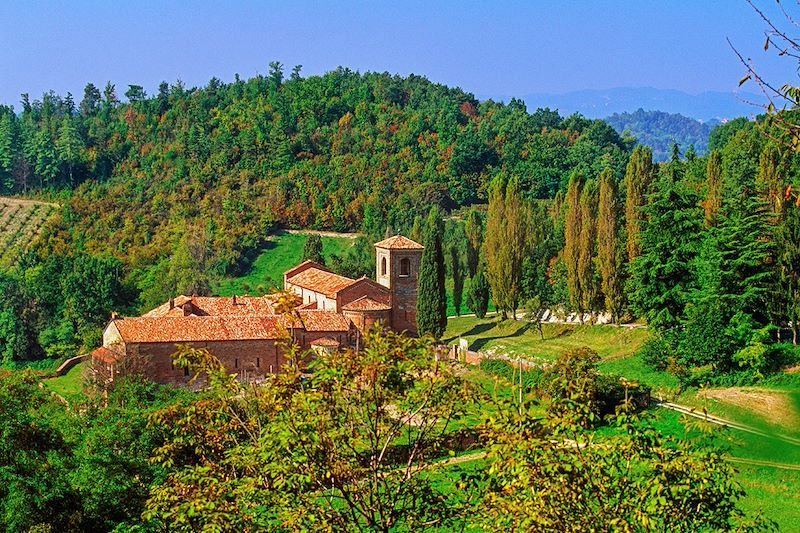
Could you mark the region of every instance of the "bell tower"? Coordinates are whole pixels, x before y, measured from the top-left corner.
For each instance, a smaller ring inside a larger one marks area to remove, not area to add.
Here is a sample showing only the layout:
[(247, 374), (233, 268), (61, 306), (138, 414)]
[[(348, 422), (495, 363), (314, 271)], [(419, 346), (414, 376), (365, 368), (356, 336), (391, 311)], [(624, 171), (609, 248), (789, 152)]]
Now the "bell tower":
[(401, 235), (397, 235), (375, 244), (376, 250), (376, 281), (390, 290), (392, 307), (390, 327), (397, 332), (405, 331), (413, 335), (417, 335), (416, 314), (418, 278), (423, 246)]

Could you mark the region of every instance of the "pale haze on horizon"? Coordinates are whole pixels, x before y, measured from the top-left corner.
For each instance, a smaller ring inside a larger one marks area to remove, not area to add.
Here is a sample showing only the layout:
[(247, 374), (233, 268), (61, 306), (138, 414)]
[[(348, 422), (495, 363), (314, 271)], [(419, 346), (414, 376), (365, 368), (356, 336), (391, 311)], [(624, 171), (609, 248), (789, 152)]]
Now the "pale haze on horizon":
[[(229, 83), (237, 73), (243, 78), (267, 73), (271, 60), (283, 63), (287, 74), (294, 65), (303, 65), (302, 76), (321, 74), (340, 66), (361, 71), (387, 71), (405, 76), (412, 73), (483, 96), (498, 98), (619, 87), (649, 87), (678, 90), (694, 94), (706, 91), (734, 91), (745, 70), (725, 38), (753, 62), (762, 74), (779, 84), (796, 81), (796, 64), (762, 50), (766, 25), (744, 0), (717, 2), (670, 1), (568, 2), (311, 2), (209, 2), (181, 3), (141, 2), (133, 4), (96, 1), (54, 2), (13, 0), (0, 4), (0, 103), (18, 107), (21, 92), (38, 99), (47, 89), (63, 95), (70, 91), (78, 102), (88, 81), (101, 87), (110, 80), (122, 96), (129, 84), (140, 84), (151, 95), (161, 81), (181, 80), (188, 86), (204, 86), (212, 76)], [(783, 21), (772, 2), (756, 2), (779, 23)]]

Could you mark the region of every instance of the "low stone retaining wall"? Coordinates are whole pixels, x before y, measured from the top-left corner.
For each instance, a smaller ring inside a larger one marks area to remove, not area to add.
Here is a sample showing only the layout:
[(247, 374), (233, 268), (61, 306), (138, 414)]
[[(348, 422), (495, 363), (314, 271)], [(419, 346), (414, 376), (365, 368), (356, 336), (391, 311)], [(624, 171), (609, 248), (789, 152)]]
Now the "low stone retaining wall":
[(61, 377), (70, 371), (73, 367), (89, 358), (89, 354), (86, 354), (78, 356), (69, 359), (65, 361), (56, 369), (55, 374), (57, 377)]

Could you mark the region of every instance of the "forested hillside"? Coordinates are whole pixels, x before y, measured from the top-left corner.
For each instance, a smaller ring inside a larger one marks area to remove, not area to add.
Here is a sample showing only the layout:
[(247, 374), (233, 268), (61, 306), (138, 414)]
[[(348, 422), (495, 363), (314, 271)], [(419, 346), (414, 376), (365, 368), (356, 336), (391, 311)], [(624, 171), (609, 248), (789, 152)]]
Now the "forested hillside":
[(615, 113), (605, 119), (621, 135), (626, 132), (635, 137), (638, 143), (652, 148), (654, 160), (661, 162), (669, 161), (672, 145), (677, 143), (682, 152), (686, 152), (692, 146), (696, 154), (703, 155), (707, 152), (709, 136), (712, 130), (719, 122), (715, 121), (703, 122), (678, 114), (673, 114), (660, 111), (645, 111), (640, 108), (634, 112)]

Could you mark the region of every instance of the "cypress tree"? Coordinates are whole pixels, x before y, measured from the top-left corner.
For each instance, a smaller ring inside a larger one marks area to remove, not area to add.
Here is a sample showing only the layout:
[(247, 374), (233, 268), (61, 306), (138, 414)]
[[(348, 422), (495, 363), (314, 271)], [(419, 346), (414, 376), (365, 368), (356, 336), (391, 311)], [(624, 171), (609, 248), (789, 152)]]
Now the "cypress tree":
[(622, 251), (618, 240), (619, 228), (619, 207), (617, 199), (617, 188), (612, 169), (605, 169), (600, 177), (600, 183), (597, 228), (597, 245), (598, 263), (601, 275), (602, 291), (604, 296), (606, 309), (610, 314), (615, 324), (621, 315), (623, 304), (623, 292)]
[(460, 317), (463, 296), (464, 276), (461, 265), (461, 258), (457, 247), (454, 244), (450, 249), (451, 264), (453, 280), (453, 299), (456, 315)]
[(706, 178), (707, 186), (706, 199), (704, 203), (705, 217), (705, 223), (706, 227), (712, 227), (715, 223), (716, 216), (722, 205), (723, 191), (723, 186), (721, 168), (721, 156), (718, 150), (714, 150), (709, 154), (707, 168)]
[(645, 217), (642, 209), (646, 202), (646, 194), (653, 180), (657, 170), (652, 161), (652, 152), (650, 148), (642, 145), (635, 147), (627, 166), (625, 178), (626, 192), (625, 218), (626, 222), (628, 260), (632, 262), (641, 252), (641, 247), (639, 242), (643, 223)]
[(422, 254), (419, 277), (417, 307), (417, 327), (420, 335), (430, 334), (436, 339), (442, 338), (447, 322), (446, 312), (445, 269), (442, 242), (442, 222), (437, 208), (432, 208), (426, 223), (424, 244), (425, 248)]
[(316, 234), (311, 234), (305, 242), (303, 250), (303, 261), (310, 260), (324, 266), (325, 264), (325, 260), (323, 252), (323, 244), (320, 236)]
[(475, 276), (471, 279), (470, 284), (467, 302), (469, 309), (474, 312), (477, 318), (481, 319), (485, 317), (488, 309), (488, 304), (490, 296), (490, 288), (484, 273), (484, 266), (480, 264)]

